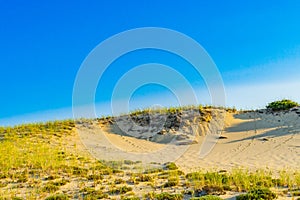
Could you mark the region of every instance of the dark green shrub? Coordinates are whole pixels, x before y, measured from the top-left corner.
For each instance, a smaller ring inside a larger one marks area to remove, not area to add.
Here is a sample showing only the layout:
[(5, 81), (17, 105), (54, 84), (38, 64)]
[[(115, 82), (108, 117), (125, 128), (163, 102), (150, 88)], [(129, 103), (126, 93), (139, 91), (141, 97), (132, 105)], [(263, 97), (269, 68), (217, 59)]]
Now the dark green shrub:
[(268, 109), (272, 109), (274, 111), (278, 111), (287, 110), (291, 108), (299, 106), (299, 104), (298, 103), (291, 100), (286, 99), (282, 99), (284, 100), (276, 101), (272, 102), (267, 105), (266, 108)]
[(241, 195), (237, 196), (236, 200), (272, 200), (276, 198), (276, 194), (271, 191), (267, 188), (256, 188), (258, 189), (253, 189), (251, 190), (246, 194)]

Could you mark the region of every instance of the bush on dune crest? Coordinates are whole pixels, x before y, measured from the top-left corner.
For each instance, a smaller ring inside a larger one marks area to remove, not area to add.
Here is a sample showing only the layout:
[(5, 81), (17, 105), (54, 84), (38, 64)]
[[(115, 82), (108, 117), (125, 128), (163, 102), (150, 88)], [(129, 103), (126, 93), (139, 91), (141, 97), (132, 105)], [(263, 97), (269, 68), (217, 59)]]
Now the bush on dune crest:
[(278, 111), (287, 110), (291, 108), (299, 106), (299, 103), (295, 102), (291, 100), (286, 99), (282, 99), (284, 100), (276, 101), (272, 102), (267, 105), (266, 108), (268, 109), (272, 109), (274, 111)]

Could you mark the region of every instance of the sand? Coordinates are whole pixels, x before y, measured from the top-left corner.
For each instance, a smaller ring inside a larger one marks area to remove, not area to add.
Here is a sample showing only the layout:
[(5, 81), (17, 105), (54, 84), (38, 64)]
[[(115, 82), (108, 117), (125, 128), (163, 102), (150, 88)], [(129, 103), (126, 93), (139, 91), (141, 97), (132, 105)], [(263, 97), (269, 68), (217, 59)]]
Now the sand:
[[(137, 160), (150, 163), (151, 162), (163, 163), (168, 162), (175, 162), (183, 171), (187, 172), (201, 169), (208, 170), (229, 170), (240, 167), (252, 170), (259, 169), (281, 170), (284, 169), (299, 170), (300, 162), (300, 125), (299, 108), (286, 112), (281, 112), (277, 113), (273, 112), (262, 111), (242, 113), (231, 113), (227, 112), (226, 115), (223, 128), (215, 129), (205, 126), (201, 131), (209, 132), (210, 129), (212, 133), (204, 134), (196, 134), (194, 139), (197, 143), (188, 143), (184, 145), (176, 143), (172, 143), (149, 141), (131, 136), (122, 135), (118, 132), (106, 127), (100, 127), (97, 123), (87, 126), (78, 125), (77, 129), (83, 143), (93, 156), (99, 159), (114, 160)], [(201, 148), (207, 144), (208, 139), (217, 139), (216, 143), (206, 156), (202, 157), (200, 155)], [(223, 139), (219, 139), (220, 134)]]
[(268, 169), (272, 170), (293, 169), (299, 169), (300, 163), (300, 125), (299, 116), (293, 113), (281, 114), (279, 117), (271, 114), (257, 113), (247, 113), (245, 114), (227, 114), (226, 121), (226, 126), (222, 135), (228, 139), (219, 139), (218, 142), (210, 153), (204, 159), (199, 159), (193, 155), (197, 154), (198, 149), (194, 146), (191, 146), (190, 150), (176, 161), (177, 164), (188, 171), (194, 169), (223, 169), (228, 170), (239, 167), (251, 169)]

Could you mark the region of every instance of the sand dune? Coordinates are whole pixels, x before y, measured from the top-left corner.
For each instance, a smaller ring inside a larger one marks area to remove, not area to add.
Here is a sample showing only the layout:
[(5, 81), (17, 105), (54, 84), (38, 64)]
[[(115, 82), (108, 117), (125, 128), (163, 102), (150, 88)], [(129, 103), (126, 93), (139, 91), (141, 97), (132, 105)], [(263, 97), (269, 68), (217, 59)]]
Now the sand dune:
[(201, 168), (205, 169), (209, 168), (220, 169), (229, 169), (237, 167), (243, 167), (252, 169), (265, 168), (276, 170), (287, 168), (292, 169), (299, 169), (300, 161), (300, 150), (299, 146), (300, 142), (300, 125), (299, 117), (293, 113), (282, 114), (278, 116), (270, 114), (252, 113), (248, 113), (246, 114), (236, 115), (228, 114), (226, 119), (227, 121), (227, 126), (222, 135), (228, 138), (226, 139), (219, 140), (218, 143), (208, 156), (202, 159), (198, 159), (194, 156), (197, 152), (197, 148), (193, 148), (184, 155), (177, 161), (178, 165), (188, 170), (192, 168)]
[[(228, 170), (239, 167), (254, 169), (266, 168), (264, 169), (278, 170), (287, 168), (292, 169), (299, 169), (300, 163), (300, 116), (299, 109), (294, 109), (288, 112), (267, 112), (266, 110), (254, 112), (238, 113), (231, 113), (227, 111), (223, 127), (217, 119), (221, 119), (220, 114), (214, 115), (211, 122), (197, 127), (196, 134), (192, 136), (182, 133), (185, 129), (174, 131), (173, 136), (167, 134), (163, 137), (169, 137), (169, 142), (164, 141), (161, 135), (151, 135), (151, 131), (147, 133), (145, 138), (138, 138), (132, 135), (122, 134), (110, 125), (106, 125), (101, 127), (96, 123), (87, 127), (87, 126), (78, 125), (78, 132), (87, 149), (96, 157), (102, 159), (114, 160), (119, 159), (140, 160), (144, 162), (155, 162), (162, 163), (173, 161), (185, 171), (189, 171), (197, 169), (209, 169)], [(209, 137), (212, 139), (218, 139), (211, 151), (203, 158), (200, 157), (200, 151), (208, 143)], [(214, 128), (213, 122), (218, 123), (218, 128)], [(221, 133), (222, 138), (218, 140)], [(183, 140), (178, 139), (184, 136)]]

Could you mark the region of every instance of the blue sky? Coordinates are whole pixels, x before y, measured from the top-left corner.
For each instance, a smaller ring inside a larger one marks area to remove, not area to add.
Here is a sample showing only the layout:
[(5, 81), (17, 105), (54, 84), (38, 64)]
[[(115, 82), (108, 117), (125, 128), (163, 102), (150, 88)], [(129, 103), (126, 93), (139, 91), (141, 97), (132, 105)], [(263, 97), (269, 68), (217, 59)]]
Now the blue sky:
[[(300, 64), (300, 1), (250, 1), (246, 2), (236, 1), (223, 2), (219, 1), (148, 1), (144, 0), (136, 1), (48, 1), (13, 1), (0, 1), (0, 61), (1, 87), (0, 110), (0, 124), (12, 124), (26, 121), (68, 117), (72, 103), (72, 94), (74, 81), (81, 64), (87, 55), (102, 41), (120, 32), (130, 29), (142, 27), (162, 27), (172, 29), (186, 34), (201, 44), (213, 59), (221, 73), (225, 85), (227, 105), (234, 105), (241, 108), (251, 108), (262, 107), (269, 101), (284, 98), (290, 98), (300, 102), (299, 86)], [(187, 77), (200, 90), (206, 90), (202, 78), (196, 77), (185, 61), (173, 55), (160, 51), (146, 50), (139, 52), (133, 52), (120, 58), (113, 63), (100, 83), (104, 85), (101, 91), (97, 91), (96, 102), (103, 105), (98, 108), (99, 115), (107, 112), (112, 89), (120, 77), (134, 66), (149, 62), (158, 62), (174, 67)], [(134, 93), (132, 103), (139, 107), (155, 104), (167, 105), (176, 103), (174, 96), (165, 88), (157, 86), (145, 86)], [(203, 103), (209, 103), (209, 98), (206, 93), (203, 97)], [(166, 101), (161, 94), (167, 95), (170, 100)]]

